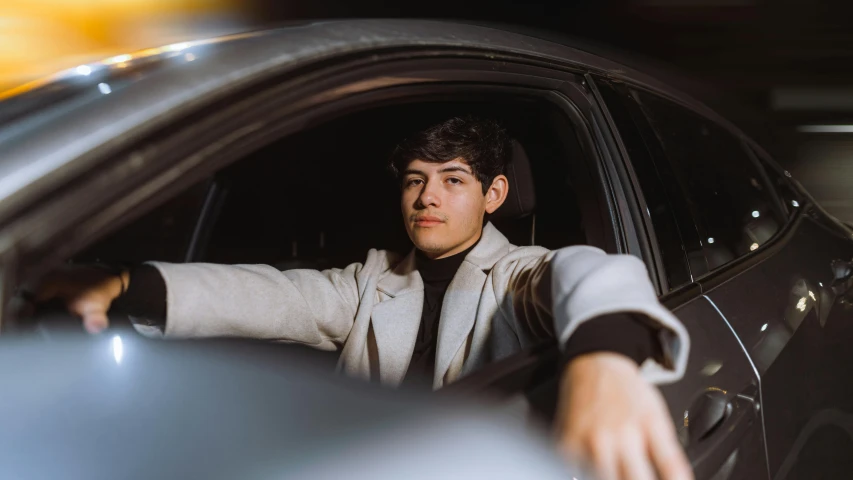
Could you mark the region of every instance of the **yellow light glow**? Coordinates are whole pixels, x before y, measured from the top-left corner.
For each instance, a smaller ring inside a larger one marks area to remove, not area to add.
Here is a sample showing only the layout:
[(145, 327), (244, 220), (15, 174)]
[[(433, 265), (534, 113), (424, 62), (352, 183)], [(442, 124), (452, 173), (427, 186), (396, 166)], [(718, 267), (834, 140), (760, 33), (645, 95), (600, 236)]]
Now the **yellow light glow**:
[(808, 292), (810, 298), (814, 301), (816, 301), (816, 298), (813, 292), (811, 291)]
[[(246, 29), (245, 18), (246, 5), (236, 0), (90, 0), (85, 2), (77, 0), (5, 0), (0, 3), (0, 92), (17, 87), (60, 71), (95, 62), (99, 59), (135, 51), (154, 45), (172, 45), (175, 49), (192, 40), (230, 34)], [(31, 89), (34, 85), (30, 84), (23, 91)]]
[(189, 47), (191, 43), (185, 42), (180, 42), (182, 43), (178, 43), (165, 46), (164, 49), (167, 51), (180, 51), (185, 49)]
[(805, 311), (806, 307), (806, 297), (802, 297), (798, 302), (796, 306), (797, 309), (801, 311)]
[(753, 243), (750, 247), (750, 251), (753, 251), (759, 248), (759, 244), (757, 243)]

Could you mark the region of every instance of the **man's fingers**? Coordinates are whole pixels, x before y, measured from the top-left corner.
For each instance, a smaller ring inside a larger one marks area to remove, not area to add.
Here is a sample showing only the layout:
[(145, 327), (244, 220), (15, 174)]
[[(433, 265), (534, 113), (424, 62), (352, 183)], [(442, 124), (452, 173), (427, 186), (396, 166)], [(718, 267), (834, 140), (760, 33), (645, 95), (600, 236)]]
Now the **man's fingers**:
[(77, 315), (82, 318), (85, 330), (90, 333), (99, 333), (107, 328), (109, 323), (107, 315), (108, 306), (105, 306), (102, 302), (90, 300), (80, 300), (69, 305), (69, 309), (72, 313)]
[(95, 334), (100, 333), (108, 327), (108, 319), (105, 313), (91, 313), (83, 315), (83, 321), (84, 327), (88, 333)]
[(622, 438), (621, 447), (619, 455), (620, 479), (631, 480), (655, 480), (654, 470), (649, 459), (646, 446), (646, 441), (639, 432), (632, 434), (627, 434)]
[(693, 480), (694, 476), (690, 465), (684, 452), (676, 438), (674, 431), (670, 425), (665, 425), (666, 428), (650, 428), (650, 432), (657, 432), (657, 438), (648, 444), (649, 454), (659, 475), (660, 480)]
[(608, 434), (599, 433), (592, 436), (588, 441), (588, 453), (597, 475), (600, 480), (618, 480), (618, 462), (616, 444), (616, 437)]

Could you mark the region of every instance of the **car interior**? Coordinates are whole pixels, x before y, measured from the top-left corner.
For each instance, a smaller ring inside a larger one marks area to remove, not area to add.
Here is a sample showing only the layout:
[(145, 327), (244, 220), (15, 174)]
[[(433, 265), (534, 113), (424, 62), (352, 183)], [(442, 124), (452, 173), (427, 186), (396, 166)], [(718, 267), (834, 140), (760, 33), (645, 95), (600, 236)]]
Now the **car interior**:
[(267, 263), (280, 269), (341, 267), (363, 260), (370, 247), (405, 252), (412, 249), (400, 217), (399, 188), (385, 162), (399, 141), (407, 135), (452, 116), (465, 115), (489, 116), (502, 122), (514, 140), (513, 157), (508, 173), (511, 183), (509, 200), (489, 219), (516, 245), (540, 245), (551, 249), (586, 243), (605, 248), (604, 215), (600, 202), (601, 188), (593, 173), (592, 156), (585, 152), (571, 119), (551, 103), (535, 97), (467, 96), (464, 100), (441, 98), (398, 102), (353, 112), (302, 130), (241, 159), (77, 255), (73, 262), (136, 263), (152, 260), (176, 262), (195, 261), (231, 264)]

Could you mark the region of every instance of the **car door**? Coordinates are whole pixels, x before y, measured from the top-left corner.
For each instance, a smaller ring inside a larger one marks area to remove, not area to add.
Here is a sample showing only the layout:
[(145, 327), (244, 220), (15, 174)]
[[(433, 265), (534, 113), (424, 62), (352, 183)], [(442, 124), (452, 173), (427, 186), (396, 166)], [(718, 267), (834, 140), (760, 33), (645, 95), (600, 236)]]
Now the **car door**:
[(747, 351), (713, 301), (702, 293), (702, 286), (696, 280), (705, 261), (691, 211), (670, 170), (661, 165), (660, 150), (652, 141), (650, 128), (637, 104), (632, 103), (629, 90), (599, 78), (595, 83), (626, 169), (626, 185), (634, 186), (633, 196), (641, 206), (638, 232), (643, 232), (659, 260), (649, 267), (663, 270), (658, 276), (662, 281), (661, 301), (677, 315), (687, 328), (691, 339), (690, 353), (684, 378), (677, 383), (661, 387), (698, 478), (767, 478), (764, 435), (760, 412), (761, 404), (759, 376)]
[[(719, 279), (720, 284), (711, 295), (725, 312), (732, 311), (731, 315), (753, 345), (756, 361), (763, 374), (762, 383), (766, 405), (765, 411), (771, 471), (776, 479), (829, 478), (849, 478), (853, 468), (850, 454), (853, 450), (853, 394), (849, 380), (853, 366), (853, 332), (851, 326), (853, 312), (850, 301), (851, 276), (850, 259), (853, 252), (849, 230), (822, 210), (806, 192), (797, 192), (785, 171), (769, 170), (770, 175), (791, 213), (788, 243), (774, 255), (742, 278)], [(757, 304), (746, 303), (746, 308), (738, 309), (739, 291), (747, 281), (760, 281), (766, 285)], [(763, 322), (756, 332), (754, 326), (756, 321)], [(754, 151), (769, 161), (756, 146)]]
[[(715, 238), (743, 229), (752, 242), (747, 253), (742, 247), (727, 261), (723, 262), (711, 252), (706, 252), (709, 271), (700, 281), (705, 292), (731, 324), (749, 351), (761, 378), (770, 472), (773, 478), (847, 478), (850, 470), (849, 452), (853, 451), (853, 432), (850, 415), (853, 393), (847, 382), (853, 361), (850, 351), (851, 317), (842, 303), (847, 261), (852, 257), (851, 244), (845, 233), (829, 223), (815, 206), (794, 198), (779, 212), (762, 208), (762, 202), (748, 195), (737, 197), (725, 210), (712, 207), (707, 188), (695, 188), (691, 190), (698, 228)], [(655, 98), (644, 98), (646, 112), (653, 123), (663, 126), (675, 122), (685, 127), (685, 135), (708, 127), (711, 133), (703, 135), (717, 145), (728, 144), (727, 152), (717, 151), (714, 157), (696, 155), (688, 162), (683, 162), (686, 181), (696, 185), (691, 179), (701, 176), (703, 185), (738, 190), (734, 185), (760, 180), (761, 168), (744, 144), (726, 132), (714, 129)], [(696, 166), (700, 161), (725, 163), (739, 158), (740, 171), (731, 171), (713, 181)], [(764, 192), (752, 191), (770, 197), (776, 190), (768, 187)], [(661, 135), (665, 148), (669, 139)], [(726, 224), (719, 220), (727, 215)]]
[(764, 169), (741, 138), (710, 120), (649, 92), (635, 89), (628, 94), (655, 132), (645, 139), (659, 148), (663, 162), (673, 173), (695, 220), (705, 264), (694, 276), (706, 298), (713, 303), (737, 335), (751, 359), (761, 387), (761, 403), (766, 435), (769, 474), (774, 478), (848, 478), (851, 465), (849, 454), (853, 449), (853, 432), (850, 415), (853, 396), (848, 380), (853, 364), (851, 314), (845, 300), (850, 273), (849, 260), (853, 252), (849, 233), (823, 214), (817, 206), (793, 192), (783, 172)]

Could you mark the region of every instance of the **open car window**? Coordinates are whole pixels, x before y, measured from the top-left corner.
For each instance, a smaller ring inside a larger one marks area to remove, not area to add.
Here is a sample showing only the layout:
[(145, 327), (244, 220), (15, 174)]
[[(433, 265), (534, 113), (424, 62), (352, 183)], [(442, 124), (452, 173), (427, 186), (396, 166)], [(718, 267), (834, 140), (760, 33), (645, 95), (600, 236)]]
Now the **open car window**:
[[(241, 263), (268, 263), (283, 270), (293, 268), (329, 268), (363, 260), (370, 247), (405, 252), (411, 248), (400, 218), (399, 189), (385, 162), (397, 142), (408, 133), (450, 115), (472, 113), (495, 116), (503, 121), (528, 154), (536, 190), (536, 210), (525, 217), (495, 220), (496, 226), (516, 245), (536, 244), (551, 248), (588, 243), (588, 229), (599, 228), (581, 213), (591, 209), (591, 174), (571, 125), (552, 104), (508, 97), (504, 102), (436, 102), (380, 107), (348, 115), (292, 135), (250, 155), (189, 190), (87, 249), (75, 258), (75, 262), (137, 263), (149, 260), (186, 262), (188, 252), (196, 252), (189, 260), (230, 264)], [(197, 225), (206, 200), (206, 220)]]
[(552, 248), (587, 242), (584, 227), (569, 164), (578, 153), (567, 151), (551, 122), (551, 113), (546, 109), (539, 115), (518, 116), (525, 109), (545, 107), (527, 102), (493, 104), (435, 103), (386, 107), (353, 114), (300, 133), (270, 146), (219, 174), (216, 179), (223, 187), (223, 205), (212, 225), (207, 243), (200, 251), (199, 261), (221, 263), (270, 263), (281, 269), (341, 267), (349, 263), (362, 261), (369, 248), (387, 249), (404, 253), (412, 248), (400, 218), (399, 187), (386, 166), (386, 160), (399, 140), (414, 131), (453, 115), (476, 113), (500, 118), (528, 153), (536, 187), (536, 210), (526, 217), (497, 221), (497, 226), (514, 244), (522, 245), (537, 244)]

